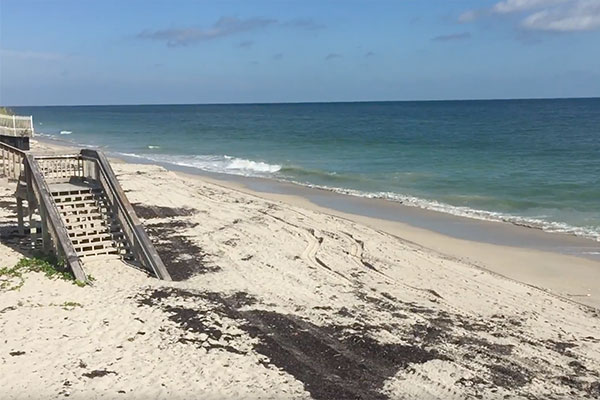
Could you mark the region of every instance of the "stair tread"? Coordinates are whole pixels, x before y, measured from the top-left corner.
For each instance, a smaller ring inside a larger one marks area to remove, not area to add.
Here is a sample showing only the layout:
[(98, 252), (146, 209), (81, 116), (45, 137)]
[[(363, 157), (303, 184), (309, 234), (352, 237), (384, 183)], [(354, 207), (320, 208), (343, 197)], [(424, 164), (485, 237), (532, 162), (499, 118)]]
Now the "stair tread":
[(100, 240), (102, 241), (97, 241), (89, 243), (75, 244), (73, 244), (73, 248), (74, 247), (76, 251), (88, 251), (83, 249), (88, 249), (88, 247), (91, 251), (93, 249), (100, 250), (104, 248), (109, 248), (118, 249), (118, 246), (111, 240)]
[[(104, 226), (99, 226), (87, 229), (71, 229), (67, 228), (68, 234), (69, 232), (70, 237), (82, 237), (87, 234), (105, 233), (118, 234), (123, 234), (123, 233), (119, 226), (110, 226), (110, 227), (103, 225)], [(111, 227), (111, 230), (106, 230)]]
[[(90, 219), (92, 220), (77, 221), (65, 223), (67, 231), (71, 232), (75, 230), (84, 230), (95, 229), (101, 227), (115, 229), (120, 229), (120, 225), (113, 223), (107, 224), (105, 220), (101, 219)], [(85, 226), (90, 226), (87, 228), (80, 228)]]
[(55, 202), (57, 206), (70, 206), (86, 204), (95, 205), (99, 203), (107, 203), (103, 200), (105, 199), (96, 198), (94, 199), (83, 199), (77, 200), (61, 201)]
[(98, 255), (113, 254), (119, 254), (119, 253), (118, 249), (114, 248), (106, 248), (108, 249), (96, 250), (92, 250), (77, 252), (78, 257), (86, 257)]
[(93, 243), (93, 241), (98, 241), (95, 239), (105, 240), (103, 239), (115, 240), (119, 241), (118, 237), (123, 235), (119, 233), (114, 234), (106, 232), (96, 234), (81, 236), (72, 237), (70, 238), (74, 245), (80, 245), (82, 241), (86, 241), (86, 243)]
[(81, 218), (88, 217), (101, 217), (105, 219), (112, 219), (112, 215), (109, 213), (96, 210), (81, 210), (86, 212), (78, 212), (74, 213), (74, 212), (69, 210), (67, 211), (60, 211), (61, 216), (65, 219)]
[[(53, 193), (51, 194), (54, 199), (58, 199), (59, 201), (63, 201), (64, 199), (79, 198), (84, 198), (88, 199), (93, 198), (104, 197), (104, 193), (100, 192), (89, 192), (85, 193), (75, 193), (71, 194), (63, 193), (64, 194), (58, 193)], [(73, 200), (71, 201), (75, 201), (77, 200)]]

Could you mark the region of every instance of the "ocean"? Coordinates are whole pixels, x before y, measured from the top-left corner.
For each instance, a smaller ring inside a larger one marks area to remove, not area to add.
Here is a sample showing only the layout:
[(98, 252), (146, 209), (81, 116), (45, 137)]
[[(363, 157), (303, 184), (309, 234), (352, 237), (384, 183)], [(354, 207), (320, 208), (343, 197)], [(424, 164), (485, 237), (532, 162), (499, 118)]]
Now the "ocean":
[(14, 107), (18, 114), (33, 115), (37, 134), (51, 139), (100, 148), (113, 155), (125, 155), (213, 172), (270, 178), (362, 197), (382, 198), (412, 206), (480, 219), (503, 221), (600, 240), (600, 98), (582, 99), (398, 102), (207, 105), (73, 106), (49, 107)]

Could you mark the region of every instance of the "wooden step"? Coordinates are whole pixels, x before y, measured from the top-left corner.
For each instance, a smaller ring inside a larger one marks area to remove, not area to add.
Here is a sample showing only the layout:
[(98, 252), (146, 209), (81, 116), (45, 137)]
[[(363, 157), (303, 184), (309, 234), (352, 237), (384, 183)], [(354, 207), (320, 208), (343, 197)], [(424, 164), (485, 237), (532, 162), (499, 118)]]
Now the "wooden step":
[(78, 251), (77, 254), (80, 257), (87, 257), (100, 255), (115, 254), (120, 254), (117, 248), (105, 248), (104, 249), (94, 250)]
[(100, 233), (95, 234), (76, 237), (72, 237), (70, 238), (73, 245), (82, 245), (88, 243), (93, 243), (102, 241), (106, 240), (110, 240), (116, 242), (124, 235), (122, 233), (118, 233), (112, 234), (108, 232)]
[(107, 226), (103, 225), (104, 226), (99, 226), (91, 228), (85, 229), (74, 229), (68, 230), (69, 238), (78, 238), (97, 234), (108, 233), (112, 235), (124, 235), (122, 231), (119, 226), (114, 225), (110, 227), (110, 231)]
[(90, 220), (75, 221), (69, 223), (65, 223), (68, 232), (72, 232), (76, 230), (83, 230), (85, 231), (102, 226), (108, 229), (120, 228), (118, 224), (114, 223), (107, 224), (106, 220), (100, 219), (94, 219)]
[(83, 188), (76, 190), (67, 190), (63, 191), (59, 190), (51, 190), (51, 195), (54, 197), (66, 197), (73, 196), (92, 195), (99, 194), (103, 193), (102, 189), (96, 188)]
[(105, 196), (102, 192), (90, 192), (88, 193), (71, 194), (65, 193), (53, 193), (52, 196), (55, 202), (73, 202), (82, 200), (86, 200), (100, 198)]
[(83, 218), (88, 217), (93, 219), (99, 217), (105, 219), (112, 219), (113, 217), (112, 213), (104, 212), (99, 211), (101, 210), (95, 209), (88, 209), (86, 210), (74, 210), (60, 211), (60, 215), (66, 220), (70, 220), (74, 218)]
[(96, 197), (98, 198), (70, 201), (72, 200), (58, 201), (58, 203), (55, 199), (55, 204), (59, 207), (79, 206), (84, 205), (88, 205), (93, 206), (101, 204), (107, 204), (107, 203), (104, 198)]
[(112, 240), (108, 240), (104, 239), (106, 240), (95, 241), (95, 242), (79, 244), (75, 244), (73, 245), (75, 249), (77, 252), (82, 251), (93, 250), (97, 250), (105, 248), (112, 248), (116, 249), (117, 247), (113, 241)]
[(71, 225), (77, 224), (77, 226), (81, 226), (80, 222), (81, 223), (90, 222), (106, 221), (105, 220), (102, 215), (98, 213), (93, 213), (91, 214), (63, 216), (63, 220), (67, 228)]

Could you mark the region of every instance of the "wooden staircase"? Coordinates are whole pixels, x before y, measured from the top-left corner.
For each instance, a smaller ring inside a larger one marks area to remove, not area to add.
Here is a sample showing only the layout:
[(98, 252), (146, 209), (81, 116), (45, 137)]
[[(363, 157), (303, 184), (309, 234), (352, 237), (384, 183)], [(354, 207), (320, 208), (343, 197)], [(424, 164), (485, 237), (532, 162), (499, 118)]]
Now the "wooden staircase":
[(126, 259), (131, 259), (132, 255), (125, 239), (122, 227), (114, 214), (102, 188), (92, 184), (82, 182), (80, 183), (64, 183), (49, 185), (51, 194), (66, 228), (77, 255), (82, 258), (99, 255), (112, 254), (118, 255)]
[(129, 202), (106, 156), (101, 152), (89, 149), (83, 149), (76, 153), (60, 154), (36, 154), (16, 148), (0, 140), (0, 175), (16, 182), (18, 230), (21, 235), (30, 234), (33, 248), (40, 248), (43, 253), (56, 256), (73, 274), (78, 281), (88, 282), (82, 263), (86, 257), (112, 254), (148, 271), (160, 279), (171, 280), (170, 275)]

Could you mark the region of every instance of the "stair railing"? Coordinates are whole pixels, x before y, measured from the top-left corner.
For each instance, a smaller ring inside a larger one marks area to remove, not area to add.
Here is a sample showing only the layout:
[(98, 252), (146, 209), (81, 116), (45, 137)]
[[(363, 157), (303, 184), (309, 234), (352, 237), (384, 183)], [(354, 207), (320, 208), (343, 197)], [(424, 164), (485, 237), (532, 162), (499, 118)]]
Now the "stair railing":
[(95, 150), (87, 149), (81, 150), (81, 158), (89, 164), (84, 164), (85, 178), (93, 179), (99, 182), (102, 186), (109, 202), (111, 203), (116, 216), (131, 247), (131, 251), (138, 262), (146, 269), (152, 272), (159, 278), (165, 280), (172, 280), (167, 270), (150, 240), (118, 181), (115, 174), (106, 157), (103, 153)]
[(23, 170), (24, 156), (25, 153), (19, 149), (2, 142), (0, 142), (0, 146), (2, 161), (1, 171), (3, 176), (13, 180), (18, 180)]
[(2, 174), (10, 179), (20, 180), (26, 182), (28, 206), (31, 212), (32, 205), (37, 203), (42, 223), (42, 245), (45, 252), (53, 252), (60, 259), (64, 261), (67, 268), (71, 270), (75, 278), (82, 282), (87, 282), (87, 278), (61, 218), (46, 181), (34, 156), (4, 143), (0, 142), (0, 148), (2, 152)]

